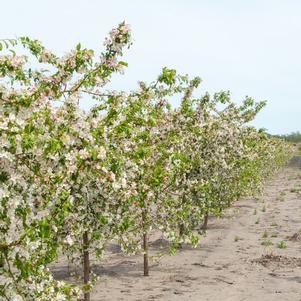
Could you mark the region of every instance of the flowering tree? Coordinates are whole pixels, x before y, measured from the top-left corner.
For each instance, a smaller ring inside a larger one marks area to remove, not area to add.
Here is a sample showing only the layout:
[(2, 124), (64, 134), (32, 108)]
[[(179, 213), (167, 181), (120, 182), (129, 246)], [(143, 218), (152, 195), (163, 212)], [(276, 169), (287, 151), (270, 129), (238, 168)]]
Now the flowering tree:
[[(245, 195), (253, 194), (259, 189), (263, 179), (276, 169), (275, 167), (280, 166), (290, 155), (289, 151), (285, 154), (284, 149), (288, 150), (284, 143), (279, 140), (273, 141), (277, 143), (276, 152), (273, 144), (268, 145), (264, 142), (271, 139), (264, 133), (246, 125), (253, 119), (263, 106), (264, 102), (255, 103), (252, 99), (246, 98), (242, 106), (238, 106), (231, 102), (227, 91), (214, 94), (213, 99), (207, 94), (200, 99), (184, 98), (172, 124), (180, 135), (174, 148), (178, 150), (174, 153), (180, 158), (184, 167), (177, 178), (177, 186), (173, 188), (182, 199), (184, 203), (190, 202), (194, 209), (190, 211), (190, 219), (187, 219), (189, 228), (196, 219), (203, 215), (204, 221), (202, 228), (206, 230), (209, 212), (219, 215), (224, 208), (230, 206), (231, 202)], [(273, 167), (265, 163), (268, 157), (273, 154), (275, 156), (272, 162)], [(185, 224), (182, 222), (182, 231)], [(253, 148), (249, 147), (252, 142)]]
[[(125, 146), (122, 153), (127, 162), (127, 182), (132, 193), (128, 193), (130, 207), (127, 208), (126, 213), (131, 221), (128, 231), (122, 235), (122, 246), (128, 251), (138, 251), (142, 248), (144, 256), (144, 275), (148, 276), (149, 272), (148, 263), (148, 235), (152, 228), (159, 229), (173, 244), (177, 244), (180, 236), (176, 235), (175, 220), (179, 215), (183, 215), (184, 208), (177, 206), (178, 198), (171, 197), (170, 193), (176, 178), (173, 149), (170, 144), (178, 138), (171, 124), (171, 110), (168, 100), (172, 95), (186, 91), (188, 82), (187, 77), (176, 74), (175, 70), (163, 68), (162, 74), (160, 74), (157, 81), (149, 85), (141, 82), (139, 90), (130, 94), (121, 108), (123, 119), (122, 123), (118, 126), (119, 135), (118, 144)], [(194, 236), (190, 236), (191, 240), (195, 240)]]
[[(91, 281), (90, 260), (91, 253), (101, 256), (108, 241), (117, 240), (125, 253), (141, 251), (144, 255), (144, 275), (149, 275), (148, 256), (148, 237), (152, 229), (160, 230), (174, 248), (181, 243), (196, 245), (199, 239), (198, 227), (201, 219), (207, 220), (209, 213), (218, 214), (234, 200), (256, 192), (267, 177), (286, 161), (289, 155), (289, 148), (283, 142), (249, 126), (248, 122), (254, 118), (263, 105), (247, 98), (241, 107), (231, 103), (229, 92), (220, 92), (211, 97), (207, 94), (197, 100), (193, 96), (193, 91), (200, 83), (199, 77), (189, 80), (187, 76), (178, 75), (175, 70), (164, 68), (156, 81), (150, 84), (140, 82), (138, 90), (129, 93), (103, 90), (113, 73), (121, 72), (127, 64), (119, 59), (125, 47), (132, 45), (129, 26), (123, 23), (111, 31), (105, 41), (105, 51), (96, 59), (93, 50), (84, 48), (79, 44), (62, 58), (49, 51), (38, 41), (23, 37), (16, 40), (0, 40), (0, 50), (4, 53), (0, 58), (0, 219), (0, 295), (5, 300), (76, 300), (83, 292), (85, 301), (90, 300)], [(57, 258), (60, 251), (72, 260), (83, 264), (84, 285), (80, 286), (54, 279), (47, 266)], [(85, 111), (80, 108), (80, 101), (90, 96), (95, 100), (95, 106)], [(182, 95), (180, 108), (172, 108), (169, 101), (178, 94)], [(16, 51), (21, 45), (27, 54), (17, 56)]]
[[(12, 54), (3, 55), (0, 60), (0, 72), (2, 79), (0, 90), (1, 104), (0, 110), (1, 160), (1, 213), (2, 217), (1, 230), (1, 257), (5, 258), (1, 272), (5, 277), (1, 289), (1, 295), (8, 299), (61, 300), (66, 299), (70, 300), (78, 294), (78, 290), (72, 285), (54, 280), (45, 265), (56, 258), (58, 247), (62, 245), (62, 236), (66, 235), (63, 241), (67, 244), (72, 244), (73, 238), (82, 235), (83, 240), (80, 244), (83, 250), (85, 266), (85, 285), (89, 282), (88, 251), (89, 239), (87, 229), (93, 222), (88, 205), (101, 195), (114, 181), (111, 171), (106, 168), (104, 140), (98, 137), (95, 129), (99, 116), (83, 112), (79, 108), (79, 99), (83, 93), (92, 94), (97, 93), (108, 81), (112, 73), (121, 71), (126, 63), (117, 60), (124, 47), (130, 45), (130, 36), (129, 27), (123, 23), (111, 32), (105, 43), (106, 51), (101, 54), (99, 62), (93, 60), (93, 50), (81, 49), (80, 43), (73, 51), (63, 57), (59, 58), (44, 48), (40, 42), (23, 37), (15, 41), (4, 41)], [(51, 66), (52, 72), (41, 69), (32, 70), (26, 63), (30, 63), (28, 55), (17, 56), (11, 47), (21, 44), (38, 62)], [(63, 103), (57, 108), (56, 101)], [(97, 214), (101, 205), (97, 204)], [(73, 217), (77, 222), (69, 222)], [(85, 298), (90, 299), (87, 292)]]

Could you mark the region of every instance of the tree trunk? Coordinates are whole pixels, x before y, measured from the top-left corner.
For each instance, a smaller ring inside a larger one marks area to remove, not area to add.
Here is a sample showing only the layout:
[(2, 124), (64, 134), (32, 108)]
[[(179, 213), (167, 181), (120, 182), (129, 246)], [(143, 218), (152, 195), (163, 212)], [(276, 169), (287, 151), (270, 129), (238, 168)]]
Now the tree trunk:
[(70, 259), (69, 255), (67, 255), (67, 259), (68, 265), (67, 264), (68, 275), (71, 276), (71, 270), (70, 263)]
[(4, 257), (0, 252), (0, 268), (4, 267)]
[(208, 212), (206, 212), (204, 218), (203, 224), (201, 228), (203, 230), (207, 230), (208, 222), (208, 216), (209, 216)]
[[(181, 238), (184, 234), (184, 226), (185, 225), (181, 224), (179, 226), (179, 235)], [(178, 243), (177, 247), (179, 248), (177, 249), (182, 249), (182, 244), (180, 243)]]
[(143, 242), (144, 258), (144, 276), (149, 276), (149, 266), (148, 249), (148, 237), (147, 233), (144, 233), (143, 236)]
[[(88, 246), (89, 248), (88, 232), (84, 232), (83, 237), (83, 261), (84, 279), (84, 285), (87, 286), (89, 282), (90, 278), (90, 264), (89, 255), (89, 251)], [(84, 301), (90, 301), (90, 292), (88, 291), (84, 293)]]

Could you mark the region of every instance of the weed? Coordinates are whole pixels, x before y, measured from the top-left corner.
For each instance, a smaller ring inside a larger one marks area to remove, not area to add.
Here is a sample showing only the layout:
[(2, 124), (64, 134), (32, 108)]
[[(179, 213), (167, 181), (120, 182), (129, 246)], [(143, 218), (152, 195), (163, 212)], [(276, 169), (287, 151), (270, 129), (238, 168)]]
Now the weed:
[(267, 230), (265, 230), (262, 236), (262, 238), (267, 238), (268, 237), (268, 233)]
[(238, 236), (235, 236), (234, 241), (237, 242), (240, 240), (242, 240), (244, 239)]
[(281, 249), (285, 249), (287, 246), (285, 242), (286, 241), (280, 241), (277, 245), (278, 248)]
[(261, 244), (261, 245), (266, 246), (270, 246), (274, 244), (269, 240), (266, 239), (262, 241)]

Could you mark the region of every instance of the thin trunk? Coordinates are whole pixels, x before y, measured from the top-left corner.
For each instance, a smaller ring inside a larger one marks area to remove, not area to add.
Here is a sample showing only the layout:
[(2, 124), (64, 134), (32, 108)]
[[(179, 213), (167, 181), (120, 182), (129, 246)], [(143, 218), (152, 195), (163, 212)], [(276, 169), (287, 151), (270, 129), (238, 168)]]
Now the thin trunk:
[(4, 267), (4, 258), (2, 254), (0, 254), (0, 266), (1, 268)]
[(148, 237), (147, 233), (144, 233), (143, 236), (143, 242), (144, 258), (144, 276), (149, 276), (149, 266), (148, 249)]
[[(88, 232), (84, 232), (83, 237), (83, 261), (84, 279), (84, 285), (87, 287), (90, 279), (90, 266), (89, 253), (88, 246), (89, 248)], [(88, 291), (84, 293), (84, 301), (90, 301), (90, 291), (89, 293)]]
[(204, 218), (203, 224), (201, 228), (203, 230), (207, 230), (208, 222), (208, 216), (209, 216), (208, 212), (206, 212)]
[[(179, 235), (181, 238), (184, 234), (184, 226), (185, 225), (181, 224), (179, 226)], [(178, 243), (178, 249), (182, 249), (182, 244), (180, 243)]]
[(70, 262), (70, 258), (68, 254), (67, 256), (68, 266), (67, 264), (68, 275), (71, 276), (71, 271)]

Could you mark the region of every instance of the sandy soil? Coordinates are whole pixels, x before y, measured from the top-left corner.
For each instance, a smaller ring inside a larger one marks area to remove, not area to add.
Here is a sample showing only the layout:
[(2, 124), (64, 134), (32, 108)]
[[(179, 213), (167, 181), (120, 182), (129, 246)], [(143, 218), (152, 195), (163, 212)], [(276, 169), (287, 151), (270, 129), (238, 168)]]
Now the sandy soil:
[[(266, 301), (301, 300), (301, 232), (297, 233), (301, 228), (301, 157), (295, 157), (288, 166), (280, 170), (271, 180), (267, 182), (262, 196), (257, 199), (245, 199), (238, 202), (219, 219), (215, 218), (210, 218), (207, 234), (196, 249), (185, 247), (174, 256), (165, 256), (158, 262), (152, 263), (149, 277), (142, 277), (142, 256), (124, 256), (113, 248), (111, 252), (101, 264), (94, 262), (93, 269), (100, 276), (100, 280), (91, 294), (91, 301), (120, 300), (181, 300), (240, 301), (247, 300)], [(160, 240), (153, 241), (152, 249), (157, 251)], [(54, 272), (63, 276), (62, 266)]]

